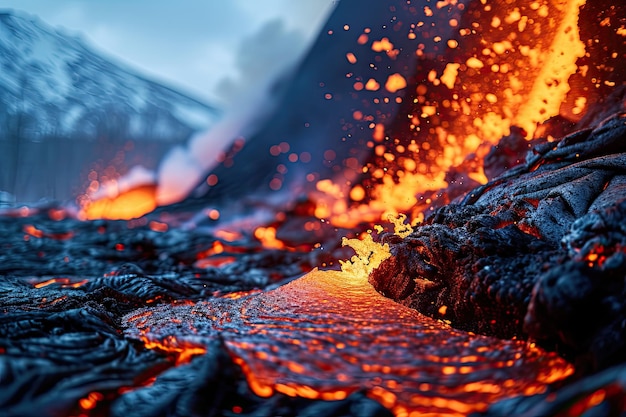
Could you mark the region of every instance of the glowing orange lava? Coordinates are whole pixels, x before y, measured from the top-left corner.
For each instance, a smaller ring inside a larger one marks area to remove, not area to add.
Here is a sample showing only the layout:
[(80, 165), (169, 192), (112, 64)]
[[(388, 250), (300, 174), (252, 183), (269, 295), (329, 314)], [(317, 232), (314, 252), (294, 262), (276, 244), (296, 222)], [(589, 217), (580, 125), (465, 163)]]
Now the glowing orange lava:
[(82, 286), (89, 282), (85, 279), (76, 281), (69, 278), (52, 278), (45, 281), (34, 284), (34, 288), (41, 288), (46, 287), (53, 284), (60, 284), (64, 288), (77, 288)]
[[(272, 290), (221, 294), (197, 304), (155, 305), (125, 316), (126, 335), (173, 357), (176, 364), (186, 363), (207, 352), (206, 347), (218, 333), (234, 362), (240, 366), (253, 392), (264, 398), (276, 393), (312, 399), (339, 400), (360, 389), (399, 416), (433, 415), (458, 416), (483, 411), (493, 402), (519, 395), (543, 394), (549, 385), (572, 374), (574, 366), (526, 341), (497, 339), (454, 329), (444, 321), (432, 319), (380, 295), (366, 280), (373, 269), (389, 256), (389, 247), (374, 243), (370, 234), (362, 240), (343, 240), (357, 252), (350, 262), (341, 262), (342, 271), (317, 271)], [(348, 84), (357, 92), (372, 93), (373, 103), (399, 103), (401, 124), (375, 118), (371, 109), (351, 109), (348, 119), (364, 123), (367, 146), (374, 157), (363, 167), (353, 155), (341, 162), (364, 179), (348, 176), (342, 171), (333, 179), (306, 176), (315, 186), (311, 215), (337, 226), (351, 228), (406, 212), (411, 224), (405, 225), (406, 216), (394, 221), (397, 235), (405, 238), (434, 205), (432, 193), (450, 186), (447, 173), (473, 159), (461, 180), (483, 185), (489, 181), (481, 162), (490, 146), (519, 126), (528, 140), (538, 134), (538, 125), (556, 115), (571, 114), (583, 117), (589, 98), (572, 92), (570, 76), (586, 71), (577, 65), (586, 52), (586, 43), (580, 40), (578, 13), (585, 0), (498, 1), (462, 2), (451, 0), (420, 8), (420, 19), (377, 39), (366, 30), (354, 40), (382, 59), (399, 60), (399, 35), (415, 41), (416, 70), (411, 77), (395, 74), (358, 76), (359, 66), (368, 61), (364, 55), (342, 50), (355, 79)], [(84, 202), (80, 216), (85, 219), (131, 219), (155, 209), (155, 185), (144, 185), (117, 195)], [(227, 244), (245, 237), (247, 233), (220, 229), (214, 233), (219, 238), (195, 256), (195, 268), (221, 267), (237, 260), (236, 254), (248, 250)], [(274, 223), (249, 227), (262, 249), (293, 250), (280, 237), (280, 220)], [(606, 259), (601, 247), (581, 255), (590, 267), (601, 266)], [(584, 401), (580, 413), (602, 401), (606, 393), (600, 389)], [(55, 278), (34, 284), (38, 288), (49, 285), (78, 286), (84, 283)], [(270, 148), (271, 156), (290, 153), (290, 144), (283, 142)], [(40, 239), (46, 235), (33, 225), (25, 227), (26, 238)], [(212, 208), (204, 214), (213, 221), (227, 218), (227, 213)], [(153, 221), (149, 226), (154, 232), (167, 233), (169, 225)], [(90, 395), (79, 403), (86, 410), (94, 407), (98, 398)], [(541, 237), (535, 228), (519, 225), (520, 231)], [(304, 152), (288, 155), (291, 163), (302, 161)], [(274, 177), (269, 188), (280, 190), (283, 182)], [(313, 221), (303, 225), (302, 234), (314, 230)], [(218, 183), (214, 174), (206, 180), (209, 187)], [(443, 316), (451, 311), (444, 305), (437, 310)], [(327, 159), (334, 160), (337, 156), (331, 148)], [(327, 101), (333, 98), (334, 91), (323, 94)]]
[(201, 355), (206, 353), (206, 347), (186, 341), (179, 341), (175, 336), (170, 336), (161, 341), (151, 340), (144, 336), (142, 339), (147, 349), (155, 349), (174, 356), (176, 365), (188, 363), (194, 356)]
[(156, 208), (156, 201), (155, 197), (156, 189), (156, 185), (146, 185), (131, 189), (114, 197), (105, 197), (92, 201), (86, 201), (81, 208), (79, 218), (86, 220), (101, 219), (108, 219), (113, 220), (138, 218), (152, 211)]
[(105, 398), (104, 397), (101, 393), (97, 392), (92, 392), (88, 394), (88, 396), (83, 398), (79, 400), (79, 404), (82, 409), (85, 410), (91, 410), (95, 408), (98, 402), (103, 400)]
[[(381, 94), (380, 101), (395, 100), (402, 104), (399, 114), (406, 114), (404, 126), (388, 128), (379, 123), (371, 123), (371, 146), (375, 148), (379, 163), (369, 163), (362, 171), (373, 179), (364, 198), (361, 184), (338, 179), (332, 188), (327, 183), (317, 189), (323, 192), (316, 197), (318, 208), (315, 215), (343, 227), (354, 227), (361, 222), (376, 222), (389, 214), (410, 213), (412, 221), (421, 221), (431, 202), (420, 199), (420, 195), (448, 187), (445, 175), (452, 167), (459, 166), (469, 154), (476, 153), (479, 161), (491, 145), (510, 133), (511, 125), (523, 128), (528, 138), (532, 138), (538, 124), (560, 113), (569, 114), (575, 105), (577, 114), (583, 113), (586, 101), (584, 96), (566, 99), (570, 90), (569, 77), (581, 71), (576, 62), (585, 55), (585, 45), (580, 39), (578, 25), (579, 10), (586, 0), (550, 0), (526, 3), (509, 1), (443, 2), (435, 8), (425, 7), (417, 21), (410, 25), (407, 36), (416, 42), (416, 56), (420, 59), (415, 76), (418, 84), (406, 91), (407, 81), (398, 74), (391, 75), (387, 81), (370, 78), (364, 88), (375, 92), (385, 83), (386, 94)], [(366, 39), (374, 52), (385, 54), (394, 49), (395, 37), (403, 36), (403, 30), (378, 40)], [(468, 180), (483, 184), (488, 181), (480, 162), (467, 174)], [(356, 196), (347, 208), (345, 201), (352, 195)], [(355, 90), (360, 91), (364, 86), (355, 84)], [(369, 117), (361, 112), (361, 119)]]
[[(272, 291), (207, 301), (191, 306), (165, 306), (151, 309), (149, 315), (142, 315), (140, 311), (126, 318), (130, 334), (140, 338), (149, 346), (176, 353), (188, 351), (180, 346), (188, 338), (194, 339), (186, 359), (203, 351), (199, 343), (219, 331), (234, 360), (242, 367), (250, 386), (258, 396), (268, 397), (274, 392), (316, 399), (337, 400), (361, 389), (399, 416), (406, 416), (413, 412), (457, 416), (485, 409), (490, 403), (509, 396), (544, 392), (547, 385), (571, 374), (572, 367), (558, 357), (524, 341), (501, 340), (459, 331), (381, 296), (369, 285), (364, 277), (343, 272), (316, 270), (302, 278)], [(169, 335), (175, 327), (178, 341), (173, 345)], [(191, 328), (190, 334), (180, 334), (180, 328)], [(171, 321), (172, 313), (177, 317), (176, 324)], [(187, 326), (180, 327), (181, 319)]]
[(285, 249), (285, 243), (276, 238), (276, 227), (269, 227), (260, 227), (256, 228), (254, 232), (254, 236), (260, 241), (265, 248), (270, 249)]
[(74, 235), (72, 231), (61, 233), (47, 233), (39, 229), (33, 225), (25, 225), (23, 229), (26, 234), (25, 239), (32, 237), (37, 238), (49, 238), (57, 240), (64, 240), (71, 239)]

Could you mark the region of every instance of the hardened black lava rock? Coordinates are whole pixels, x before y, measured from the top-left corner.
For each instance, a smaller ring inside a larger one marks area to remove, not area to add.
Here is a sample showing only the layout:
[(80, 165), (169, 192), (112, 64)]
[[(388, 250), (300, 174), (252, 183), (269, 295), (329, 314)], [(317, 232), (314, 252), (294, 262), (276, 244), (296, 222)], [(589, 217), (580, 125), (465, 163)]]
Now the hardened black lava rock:
[[(174, 227), (158, 232), (135, 221), (79, 221), (70, 217), (60, 218), (58, 208), (30, 210), (28, 217), (17, 211), (0, 218), (0, 415), (10, 417), (88, 415), (101, 416), (122, 408), (121, 404), (110, 410), (111, 404), (123, 394), (150, 384), (151, 378), (170, 368), (176, 371), (176, 358), (160, 349), (149, 349), (141, 341), (125, 336), (120, 329), (122, 316), (140, 307), (171, 302), (191, 302), (232, 292), (266, 288), (296, 277), (309, 269), (310, 258), (307, 253), (270, 250), (261, 247), (259, 242), (248, 238), (231, 244), (200, 228), (190, 230)], [(228, 357), (210, 352), (198, 362), (217, 369), (211, 387), (221, 384), (222, 388), (202, 407), (196, 403), (207, 398), (206, 389), (191, 393), (176, 391), (177, 383), (167, 384), (166, 391), (177, 394), (159, 395), (158, 402), (152, 401), (148, 412), (155, 413), (162, 406), (161, 414), (146, 414), (138, 403), (131, 411), (125, 410), (125, 416), (164, 415), (223, 415), (226, 410), (220, 392), (235, 395), (246, 382), (242, 375), (232, 373), (235, 366)], [(219, 268), (197, 264), (217, 246), (231, 262)], [(242, 403), (248, 395), (259, 406), (263, 401), (247, 390), (237, 398)], [(285, 401), (295, 411), (301, 406)], [(206, 375), (203, 367), (198, 374)]]
[(595, 127), (581, 130), (567, 136), (558, 142), (544, 142), (531, 150), (524, 163), (509, 170), (499, 177), (467, 194), (464, 199), (439, 209), (405, 239), (389, 235), (382, 236), (382, 240), (390, 244), (392, 256), (371, 274), (370, 281), (379, 292), (399, 302), (434, 317), (450, 320), (455, 327), (501, 337), (533, 338), (547, 347), (555, 348), (579, 363), (578, 371), (602, 369), (626, 360), (626, 116), (617, 114)]

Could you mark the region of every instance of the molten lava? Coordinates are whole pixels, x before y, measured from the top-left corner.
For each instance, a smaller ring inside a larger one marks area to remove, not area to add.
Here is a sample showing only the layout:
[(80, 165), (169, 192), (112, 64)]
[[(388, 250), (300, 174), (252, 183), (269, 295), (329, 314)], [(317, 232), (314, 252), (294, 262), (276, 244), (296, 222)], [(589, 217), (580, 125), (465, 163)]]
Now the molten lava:
[[(274, 392), (311, 399), (340, 400), (361, 389), (399, 416), (419, 414), (459, 416), (486, 409), (491, 402), (514, 395), (531, 395), (544, 392), (547, 386), (572, 374), (573, 367), (554, 354), (547, 353), (528, 342), (500, 340), (455, 330), (443, 321), (434, 320), (382, 297), (366, 282), (370, 272), (389, 256), (389, 247), (374, 242), (369, 233), (364, 240), (343, 240), (357, 252), (350, 262), (342, 262), (342, 271), (314, 271), (299, 279), (272, 291), (235, 293), (231, 296), (201, 302), (194, 305), (166, 306), (136, 311), (125, 318), (127, 335), (141, 339), (149, 349), (155, 348), (180, 355), (178, 362), (200, 353), (218, 333), (236, 364), (241, 367), (252, 390), (261, 397), (270, 397)], [(397, 234), (405, 236), (412, 231), (402, 218), (392, 219)]]
[[(386, 102), (393, 101), (400, 103), (398, 122), (386, 127), (380, 123), (370, 123), (372, 137), (367, 146), (373, 149), (376, 156), (361, 169), (365, 180), (356, 182), (339, 177), (333, 188), (325, 184), (317, 189), (324, 193), (317, 197), (317, 217), (330, 220), (336, 226), (354, 227), (360, 222), (375, 222), (389, 214), (410, 213), (413, 221), (421, 221), (434, 204), (428, 194), (451, 185), (445, 175), (451, 168), (460, 166), (469, 155), (475, 154), (476, 165), (465, 172), (467, 184), (484, 184), (488, 180), (482, 168), (482, 159), (490, 146), (510, 134), (511, 125), (521, 127), (531, 139), (539, 124), (558, 114), (584, 113), (586, 102), (584, 95), (568, 98), (570, 76), (586, 70), (578, 62), (585, 54), (585, 44), (581, 41), (577, 22), (580, 7), (585, 4), (585, 0), (552, 0), (527, 3), (495, 1), (466, 2), (454, 1), (438, 2), (436, 7), (414, 7), (415, 21), (404, 26), (389, 37), (370, 39), (366, 36), (368, 29), (359, 38), (358, 44), (370, 43), (373, 52), (390, 55), (395, 41), (393, 37), (405, 36), (414, 41), (418, 62), (411, 89), (405, 90), (407, 83), (401, 75), (395, 73), (386, 80), (370, 79), (366, 85), (386, 85), (378, 100)], [(374, 116), (360, 112), (354, 118), (375, 120)], [(360, 57), (354, 53), (349, 52), (355, 63)], [(347, 208), (345, 202), (350, 196), (352, 202)], [(357, 83), (354, 90), (362, 90), (362, 85)], [(367, 190), (367, 199), (363, 198), (363, 190)], [(578, 88), (575, 94), (585, 94)], [(358, 77), (358, 69), (352, 77)]]
[(138, 218), (152, 211), (156, 208), (156, 201), (155, 197), (156, 185), (144, 185), (129, 190), (113, 197), (105, 197), (91, 201), (85, 202), (78, 217), (86, 220), (101, 219), (108, 219), (113, 220)]
[(233, 299), (218, 299), (199, 303), (193, 306), (165, 306), (148, 310), (143, 321), (134, 320), (142, 311), (127, 318), (127, 334), (146, 340), (149, 346), (161, 346), (171, 332), (176, 332), (178, 339), (196, 345), (209, 343), (213, 335), (220, 334), (236, 363), (242, 366), (249, 384), (257, 395), (268, 398), (274, 392), (314, 399), (339, 400), (360, 389), (400, 416), (418, 413), (458, 416), (482, 410), (496, 400), (518, 394), (544, 393), (546, 386), (571, 374), (573, 368), (561, 359), (526, 342), (500, 340), (454, 330), (443, 322), (428, 318), (377, 294), (364, 277), (342, 272), (317, 270), (274, 291)]
[[(491, 1), (461, 1), (453, 0), (421, 5), (408, 2), (400, 8), (389, 6), (402, 19), (384, 36), (376, 36), (370, 28), (340, 27), (345, 32), (354, 32), (354, 48), (343, 53), (353, 70), (345, 75), (352, 83), (355, 93), (366, 91), (375, 92), (374, 101), (352, 111), (352, 120), (344, 121), (346, 132), (363, 137), (362, 149), (351, 148), (345, 156), (327, 148), (323, 164), (334, 165), (334, 178), (320, 178), (315, 169), (304, 176), (316, 189), (307, 191), (316, 204), (314, 215), (337, 226), (353, 228), (362, 223), (374, 224), (390, 214), (407, 213), (414, 224), (422, 220), (428, 213), (461, 193), (490, 180), (483, 168), (483, 159), (492, 145), (519, 127), (528, 140), (544, 132), (537, 127), (552, 117), (561, 115), (575, 121), (583, 117), (600, 87), (617, 85), (604, 69), (614, 67), (620, 53), (607, 50), (607, 61), (591, 66), (589, 58), (595, 39), (581, 39), (579, 13), (586, 0), (546, 0), (529, 2)], [(82, 201), (81, 218), (129, 219), (148, 213), (156, 207), (153, 190), (141, 187), (119, 195)], [(271, 156), (289, 155), (288, 164), (279, 164), (269, 186), (274, 192), (281, 189), (284, 175), (292, 164), (305, 168), (311, 159), (311, 151), (294, 152), (289, 143), (283, 141), (268, 148)], [(394, 72), (386, 73), (377, 67), (402, 59), (399, 48), (408, 39), (416, 66), (410, 76)], [(253, 234), (269, 248), (281, 249), (284, 244), (273, 235), (272, 228), (261, 225)], [(612, 27), (619, 38), (625, 29), (609, 16), (600, 21), (602, 27)], [(391, 103), (398, 108), (394, 119), (378, 109)], [(353, 121), (369, 127), (363, 131), (350, 131)], [(206, 181), (209, 186), (217, 185), (217, 174), (210, 174)], [(364, 161), (357, 156), (369, 151), (370, 157)], [(325, 94), (326, 100), (335, 100), (334, 93)]]

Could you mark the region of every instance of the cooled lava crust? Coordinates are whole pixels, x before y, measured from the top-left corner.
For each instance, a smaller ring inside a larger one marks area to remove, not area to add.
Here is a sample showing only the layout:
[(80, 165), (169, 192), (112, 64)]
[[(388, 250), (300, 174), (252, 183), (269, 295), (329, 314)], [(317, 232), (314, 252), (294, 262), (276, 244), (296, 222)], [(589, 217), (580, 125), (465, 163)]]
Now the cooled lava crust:
[[(382, 237), (383, 242), (390, 244), (392, 256), (370, 275), (370, 282), (382, 294), (431, 316), (449, 320), (457, 328), (506, 338), (517, 337), (534, 339), (578, 361), (580, 373), (587, 369), (601, 369), (626, 360), (626, 116), (618, 113), (592, 128), (583, 129), (554, 142), (545, 141), (532, 149), (523, 163), (469, 193), (461, 200), (439, 209), (405, 239), (389, 234)], [(493, 153), (503, 153), (505, 149), (494, 148)]]

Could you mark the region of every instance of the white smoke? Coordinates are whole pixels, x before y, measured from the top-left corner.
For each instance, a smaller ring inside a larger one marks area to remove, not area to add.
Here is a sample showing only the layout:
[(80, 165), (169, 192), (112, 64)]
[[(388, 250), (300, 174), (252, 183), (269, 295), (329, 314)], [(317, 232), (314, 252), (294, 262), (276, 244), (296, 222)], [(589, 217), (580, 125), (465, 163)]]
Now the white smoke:
[(157, 175), (157, 185), (156, 200), (158, 205), (170, 204), (180, 200), (185, 197), (192, 188), (196, 184), (200, 181), (202, 170), (198, 160), (190, 153), (186, 147), (176, 146), (166, 156), (161, 162)]
[(228, 108), (235, 106), (246, 100), (249, 93), (267, 86), (268, 80), (272, 79), (296, 62), (300, 57), (305, 49), (306, 43), (304, 36), (297, 30), (290, 30), (281, 19), (273, 19), (264, 24), (258, 31), (243, 40), (239, 46), (236, 58), (236, 73), (223, 79), (217, 84), (216, 92), (225, 102)]
[(155, 184), (155, 173), (152, 171), (140, 165), (135, 165), (127, 173), (118, 179), (102, 183), (97, 191), (90, 195), (93, 200), (97, 200), (103, 198), (114, 198), (134, 188), (144, 185)]
[(270, 20), (250, 37), (244, 39), (238, 50), (237, 71), (231, 76), (225, 78), (218, 83), (217, 92), (224, 98), (225, 116), (208, 131), (194, 135), (185, 146), (179, 146), (171, 150), (162, 161), (158, 169), (157, 180), (157, 204), (162, 205), (170, 204), (181, 200), (191, 191), (207, 173), (218, 164), (218, 156), (231, 145), (236, 138), (245, 137), (254, 131), (256, 125), (273, 110), (276, 99), (270, 96), (270, 87), (277, 78), (298, 62), (305, 50), (306, 43), (303, 35), (296, 30), (289, 30), (281, 20)]

